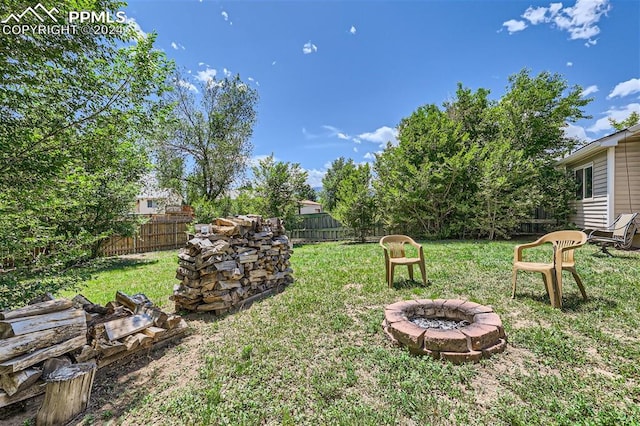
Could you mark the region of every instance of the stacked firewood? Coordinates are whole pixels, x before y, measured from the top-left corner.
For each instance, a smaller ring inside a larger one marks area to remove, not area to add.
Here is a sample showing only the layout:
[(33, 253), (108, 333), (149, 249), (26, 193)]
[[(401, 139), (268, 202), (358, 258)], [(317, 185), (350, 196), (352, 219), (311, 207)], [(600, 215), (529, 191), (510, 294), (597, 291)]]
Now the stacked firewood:
[(4, 395), (0, 391), (0, 403), (3, 396), (10, 397), (30, 387), (42, 376), (51, 372), (56, 368), (50, 361), (82, 347), (87, 343), (87, 324), (84, 310), (74, 308), (71, 300), (59, 299), (38, 303), (14, 310), (0, 312), (0, 386), (4, 391)]
[(246, 306), (255, 300), (283, 290), (285, 286), (293, 282), (290, 258), (293, 252), (281, 220), (275, 218), (267, 219), (254, 215), (223, 219), (217, 219), (210, 225), (200, 227), (200, 232), (187, 242), (186, 247), (180, 249), (178, 267), (176, 277), (181, 283), (175, 286), (172, 298), (175, 303), (176, 311), (184, 310), (193, 311), (211, 311), (218, 315)]
[(186, 322), (178, 315), (166, 313), (154, 306), (148, 298), (142, 294), (131, 296), (117, 290), (115, 300), (110, 302), (104, 307), (92, 303), (80, 295), (76, 296), (73, 301), (87, 312), (88, 319), (88, 342), (74, 354), (74, 359), (78, 362), (85, 362), (92, 359), (97, 359), (99, 368), (126, 357), (142, 349), (147, 349), (159, 342), (183, 333), (187, 327)]
[(0, 408), (44, 392), (46, 378), (60, 368), (78, 363), (93, 362), (100, 368), (138, 352), (185, 333), (188, 328), (184, 320), (178, 315), (165, 313), (154, 305), (143, 295), (130, 296), (117, 291), (116, 299), (105, 306), (95, 304), (78, 294), (73, 300), (63, 299), (48, 300), (10, 311), (0, 311)]

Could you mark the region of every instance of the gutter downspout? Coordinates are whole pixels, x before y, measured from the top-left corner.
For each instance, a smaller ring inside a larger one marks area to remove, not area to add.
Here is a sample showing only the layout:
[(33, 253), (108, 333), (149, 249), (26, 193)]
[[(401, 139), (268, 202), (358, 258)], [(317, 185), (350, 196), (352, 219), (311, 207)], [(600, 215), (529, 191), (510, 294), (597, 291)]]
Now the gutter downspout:
[(607, 221), (605, 227), (612, 223), (615, 217), (615, 171), (615, 146), (607, 148), (607, 217)]

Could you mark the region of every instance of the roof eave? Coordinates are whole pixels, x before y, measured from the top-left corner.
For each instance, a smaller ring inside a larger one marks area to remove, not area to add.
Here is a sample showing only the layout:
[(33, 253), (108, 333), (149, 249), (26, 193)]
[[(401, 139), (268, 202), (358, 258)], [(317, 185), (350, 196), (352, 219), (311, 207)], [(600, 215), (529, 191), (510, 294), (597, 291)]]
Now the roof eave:
[(629, 136), (640, 132), (640, 123), (618, 132), (617, 132), (594, 141), (564, 158), (559, 160), (556, 164), (559, 165), (565, 165), (569, 163), (574, 163), (608, 148), (617, 146), (620, 141)]

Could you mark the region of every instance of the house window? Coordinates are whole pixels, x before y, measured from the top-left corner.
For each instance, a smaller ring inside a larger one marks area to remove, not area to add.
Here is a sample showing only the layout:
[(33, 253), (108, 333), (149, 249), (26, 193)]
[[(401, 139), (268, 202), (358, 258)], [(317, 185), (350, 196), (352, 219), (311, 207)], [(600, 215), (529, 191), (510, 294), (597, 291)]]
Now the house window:
[(147, 208), (152, 209), (157, 207), (157, 204), (155, 200), (147, 200)]
[(576, 183), (577, 183), (576, 190), (576, 196), (579, 200), (593, 197), (593, 165), (589, 165), (579, 169), (577, 169), (574, 171)]

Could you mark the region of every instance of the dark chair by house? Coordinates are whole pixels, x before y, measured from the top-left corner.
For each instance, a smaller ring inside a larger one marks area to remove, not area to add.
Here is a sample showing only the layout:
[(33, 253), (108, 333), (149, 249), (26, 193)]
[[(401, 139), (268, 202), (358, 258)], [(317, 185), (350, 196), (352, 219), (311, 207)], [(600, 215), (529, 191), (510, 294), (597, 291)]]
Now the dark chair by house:
[(631, 248), (637, 228), (635, 223), (638, 213), (631, 213), (629, 214), (620, 214), (611, 225), (603, 229), (587, 229), (583, 231), (588, 233), (588, 242), (600, 246), (602, 252), (612, 257), (612, 254), (608, 251), (608, 247), (612, 246), (618, 249), (627, 249)]
[[(418, 263), (422, 276), (423, 285), (427, 284), (424, 255), (422, 246), (409, 237), (404, 235), (390, 235), (382, 238), (379, 243), (384, 250), (386, 279), (389, 287), (393, 287), (393, 281), (394, 269), (396, 265), (407, 265), (410, 279), (413, 280), (413, 265)], [(418, 252), (418, 257), (407, 258), (404, 244), (408, 244), (416, 248)]]
[[(574, 250), (586, 243), (587, 236), (584, 232), (569, 230), (552, 232), (545, 235), (534, 242), (516, 246), (514, 250), (513, 272), (512, 281), (513, 286), (512, 297), (515, 297), (517, 274), (518, 270), (537, 272), (542, 273), (543, 281), (553, 307), (562, 308), (562, 269), (571, 272), (585, 301), (587, 297), (582, 281), (575, 269)], [(551, 243), (554, 251), (549, 263), (530, 262), (524, 261), (523, 254), (524, 249), (540, 246), (546, 243)]]

